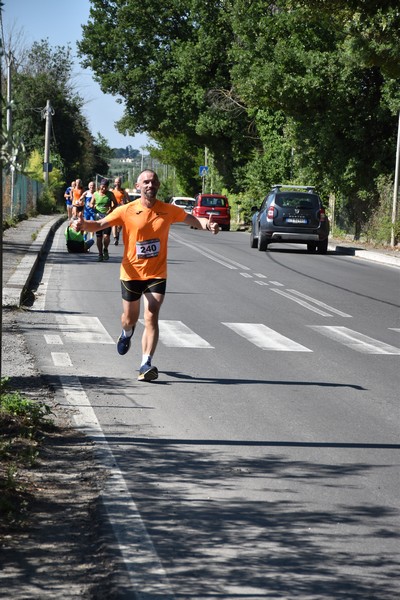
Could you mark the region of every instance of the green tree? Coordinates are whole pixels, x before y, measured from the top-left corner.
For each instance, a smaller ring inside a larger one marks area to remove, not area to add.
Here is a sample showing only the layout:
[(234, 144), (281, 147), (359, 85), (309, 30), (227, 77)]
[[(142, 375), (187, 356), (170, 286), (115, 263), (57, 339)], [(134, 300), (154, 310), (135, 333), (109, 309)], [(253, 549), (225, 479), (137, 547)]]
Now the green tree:
[(82, 112), (84, 102), (81, 96), (74, 90), (72, 69), (73, 65), (70, 47), (60, 47), (52, 48), (47, 39), (34, 43), (13, 75), (14, 103), (13, 126), (23, 141), (29, 155), (34, 149), (43, 152), (45, 124), (43, 118), (43, 110), (48, 99), (54, 111), (50, 149), (52, 155), (60, 157), (58, 165), (67, 181), (79, 177), (87, 181), (92, 174), (101, 168), (104, 173), (104, 159), (99, 154), (99, 148), (89, 129), (88, 123)]
[(230, 65), (226, 52), (232, 42), (232, 32), (226, 7), (229, 3), (221, 1), (206, 4), (198, 0), (184, 2), (177, 0), (161, 3), (157, 0), (145, 0), (141, 2), (118, 3), (111, 0), (92, 0), (89, 21), (83, 28), (83, 37), (79, 45), (84, 66), (92, 69), (103, 91), (122, 96), (125, 103), (125, 116), (118, 122), (121, 133), (136, 133), (146, 131), (162, 144), (167, 144), (164, 151), (169, 162), (179, 169), (183, 159), (178, 164), (173, 153), (169, 157), (168, 150), (171, 144), (166, 142), (176, 135), (185, 140), (185, 147), (190, 146), (191, 163), (206, 145), (213, 154), (217, 168), (228, 186), (235, 187), (235, 172), (247, 160), (252, 144), (242, 135), (248, 124), (245, 111), (225, 111), (212, 98), (219, 89), (229, 89)]
[[(399, 103), (388, 100), (388, 89), (393, 88), (394, 77), (398, 77), (399, 51), (399, 14), (393, 2), (376, 3), (356, 1), (335, 3), (335, 8), (322, 1), (299, 1), (283, 0), (265, 8), (265, 2), (254, 0), (250, 14), (244, 0), (233, 2), (232, 21), (235, 41), (231, 48), (232, 78), (239, 97), (249, 110), (258, 116), (260, 110), (284, 113), (289, 126), (286, 131), (293, 150), (292, 170), (293, 178), (304, 178), (317, 184), (327, 192), (334, 191), (344, 198), (349, 217), (356, 223), (356, 234), (374, 205), (377, 194), (375, 179), (382, 173), (388, 173), (394, 164), (396, 124), (394, 109)], [(268, 146), (264, 146), (264, 152), (268, 154)], [(387, 38), (381, 34), (387, 30)]]

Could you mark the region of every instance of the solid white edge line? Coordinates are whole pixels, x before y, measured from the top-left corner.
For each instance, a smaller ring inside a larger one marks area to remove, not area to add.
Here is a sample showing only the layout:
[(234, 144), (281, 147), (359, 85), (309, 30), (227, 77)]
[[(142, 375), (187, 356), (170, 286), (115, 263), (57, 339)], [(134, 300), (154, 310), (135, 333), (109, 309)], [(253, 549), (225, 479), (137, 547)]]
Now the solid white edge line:
[(101, 497), (116, 538), (136, 599), (156, 600), (161, 597), (165, 600), (175, 600), (167, 575), (162, 565), (136, 505), (130, 493), (125, 480), (119, 468), (99, 422), (78, 377), (68, 377), (60, 376), (61, 385), (68, 405), (77, 410), (74, 414), (74, 420), (78, 428), (95, 442), (95, 449), (102, 464), (109, 473)]

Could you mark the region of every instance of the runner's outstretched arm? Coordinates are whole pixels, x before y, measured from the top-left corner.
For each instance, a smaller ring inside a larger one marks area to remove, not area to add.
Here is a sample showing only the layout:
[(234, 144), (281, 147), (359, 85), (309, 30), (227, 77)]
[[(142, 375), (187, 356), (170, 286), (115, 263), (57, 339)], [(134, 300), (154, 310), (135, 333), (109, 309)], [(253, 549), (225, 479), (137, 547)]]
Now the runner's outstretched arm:
[(89, 221), (84, 219), (82, 213), (78, 213), (80, 214), (75, 218), (71, 219), (70, 226), (76, 231), (81, 231), (96, 232), (104, 229), (108, 227), (107, 216), (97, 221)]
[(190, 214), (188, 214), (185, 219), (184, 223), (197, 229), (210, 230), (213, 234), (217, 234), (219, 231), (219, 224), (213, 221), (213, 216), (214, 215), (210, 214), (208, 219), (203, 217), (198, 218)]

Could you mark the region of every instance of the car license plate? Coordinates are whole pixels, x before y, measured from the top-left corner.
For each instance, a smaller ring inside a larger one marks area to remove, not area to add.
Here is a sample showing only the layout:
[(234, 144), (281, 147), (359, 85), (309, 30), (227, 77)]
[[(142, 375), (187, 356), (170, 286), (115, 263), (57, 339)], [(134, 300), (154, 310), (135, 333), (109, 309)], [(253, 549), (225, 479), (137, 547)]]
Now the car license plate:
[(218, 215), (221, 213), (218, 211), (206, 211), (206, 214), (211, 215)]
[(302, 224), (307, 224), (308, 220), (306, 218), (298, 217), (289, 217), (291, 218), (287, 218), (286, 221), (287, 223)]

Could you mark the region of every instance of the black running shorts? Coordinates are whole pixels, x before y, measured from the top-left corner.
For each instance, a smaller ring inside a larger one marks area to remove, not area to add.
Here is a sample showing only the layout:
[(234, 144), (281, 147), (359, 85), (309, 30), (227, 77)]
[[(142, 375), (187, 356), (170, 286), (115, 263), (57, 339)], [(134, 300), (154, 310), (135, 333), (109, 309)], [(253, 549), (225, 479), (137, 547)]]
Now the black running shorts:
[(103, 235), (109, 235), (110, 237), (112, 228), (110, 227), (109, 227), (102, 230), (96, 232), (96, 237), (98, 238), (102, 238)]
[(142, 280), (131, 280), (125, 281), (121, 280), (121, 291), (123, 299), (130, 302), (139, 300), (142, 294), (151, 293), (157, 293), (165, 295), (166, 289), (166, 279), (157, 279)]

